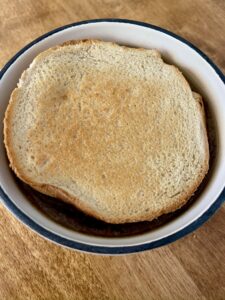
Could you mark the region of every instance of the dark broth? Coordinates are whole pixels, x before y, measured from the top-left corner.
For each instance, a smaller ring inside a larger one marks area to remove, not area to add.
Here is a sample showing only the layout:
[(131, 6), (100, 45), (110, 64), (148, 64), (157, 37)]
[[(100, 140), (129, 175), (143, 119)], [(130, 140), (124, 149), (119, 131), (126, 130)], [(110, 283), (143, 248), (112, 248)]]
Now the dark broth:
[(207, 126), (210, 149), (210, 168), (208, 173), (196, 192), (182, 208), (172, 213), (166, 214), (152, 221), (121, 224), (109, 224), (89, 216), (77, 209), (73, 206), (62, 201), (45, 195), (36, 191), (22, 182), (14, 176), (19, 187), (24, 194), (35, 207), (49, 218), (65, 227), (75, 231), (91, 235), (109, 237), (120, 237), (136, 235), (155, 229), (171, 221), (180, 215), (189, 208), (204, 188), (210, 177), (214, 167), (214, 159), (216, 154), (217, 142), (215, 126), (212, 115), (209, 111), (207, 104), (205, 104), (205, 108), (207, 119)]

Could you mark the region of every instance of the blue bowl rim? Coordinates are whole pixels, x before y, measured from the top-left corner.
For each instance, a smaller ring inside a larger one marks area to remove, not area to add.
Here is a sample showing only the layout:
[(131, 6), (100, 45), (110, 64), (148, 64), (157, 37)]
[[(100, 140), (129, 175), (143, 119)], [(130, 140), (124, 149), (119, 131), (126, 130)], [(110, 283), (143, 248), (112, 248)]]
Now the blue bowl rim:
[[(123, 246), (111, 247), (90, 245), (70, 240), (60, 236), (44, 228), (35, 222), (18, 208), (0, 186), (0, 195), (6, 207), (22, 222), (45, 238), (63, 246), (89, 253), (113, 255), (137, 253), (143, 251), (152, 249), (166, 245), (175, 241), (194, 231), (209, 219), (217, 210), (225, 200), (225, 188), (215, 202), (201, 216), (186, 227), (177, 232), (159, 240), (150, 242), (143, 244), (131, 246)], [(69, 24), (64, 26), (59, 27), (39, 37), (28, 44), (13, 56), (5, 65), (0, 72), (0, 81), (8, 69), (24, 52), (35, 44), (53, 34), (71, 27), (79, 26), (85, 24), (106, 22), (125, 23), (132, 24), (153, 29), (173, 37), (187, 45), (197, 52), (202, 58), (208, 62), (223, 82), (225, 85), (225, 77), (221, 70), (219, 69), (211, 59), (194, 45), (185, 39), (163, 28), (148, 23), (125, 19), (108, 18), (104, 19), (96, 19), (86, 20)]]

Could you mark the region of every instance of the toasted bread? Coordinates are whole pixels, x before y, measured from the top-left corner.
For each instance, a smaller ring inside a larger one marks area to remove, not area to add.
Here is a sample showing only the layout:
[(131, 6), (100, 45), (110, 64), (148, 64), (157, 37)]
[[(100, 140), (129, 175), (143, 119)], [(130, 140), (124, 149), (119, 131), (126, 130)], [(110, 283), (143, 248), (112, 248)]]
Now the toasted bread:
[(193, 93), (188, 83), (180, 71), (174, 66), (166, 64), (156, 50), (130, 48), (113, 43), (93, 40), (70, 42), (50, 49), (38, 55), (27, 70), (22, 75), (17, 87), (13, 92), (4, 118), (4, 140), (11, 167), (20, 179), (38, 191), (65, 201), (74, 205), (86, 213), (109, 223), (120, 223), (150, 220), (176, 210), (185, 204), (198, 187), (208, 171), (209, 151), (203, 103), (200, 95)]

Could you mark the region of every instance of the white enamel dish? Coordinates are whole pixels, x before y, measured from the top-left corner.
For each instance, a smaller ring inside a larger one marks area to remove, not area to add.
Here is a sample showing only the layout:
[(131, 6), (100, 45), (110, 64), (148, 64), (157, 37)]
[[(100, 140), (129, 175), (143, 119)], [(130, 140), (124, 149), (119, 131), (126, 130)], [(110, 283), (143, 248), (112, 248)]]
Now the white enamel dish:
[[(15, 216), (32, 229), (44, 237), (61, 245), (86, 252), (106, 254), (119, 254), (132, 253), (150, 249), (164, 245), (174, 241), (194, 230), (207, 220), (223, 202), (225, 198), (225, 108), (225, 77), (210, 59), (197, 48), (182, 38), (164, 29), (145, 23), (127, 20), (115, 19), (101, 19), (80, 22), (64, 26), (48, 33), (32, 42), (20, 51), (5, 65), (0, 74), (0, 127), (0, 195), (4, 204)], [(5, 152), (3, 141), (3, 118), (12, 91), (15, 87), (23, 70), (27, 68), (37, 54), (48, 48), (62, 43), (68, 40), (86, 39), (89, 38), (100, 39), (137, 47), (158, 49), (166, 60), (176, 65), (184, 72), (185, 76), (190, 77), (198, 91), (202, 93), (211, 108), (216, 122), (218, 145), (214, 167), (207, 184), (194, 203), (183, 213), (171, 221), (151, 231), (133, 236), (112, 238), (103, 237), (80, 233), (62, 226), (50, 219), (33, 206), (18, 187), (12, 177)]]

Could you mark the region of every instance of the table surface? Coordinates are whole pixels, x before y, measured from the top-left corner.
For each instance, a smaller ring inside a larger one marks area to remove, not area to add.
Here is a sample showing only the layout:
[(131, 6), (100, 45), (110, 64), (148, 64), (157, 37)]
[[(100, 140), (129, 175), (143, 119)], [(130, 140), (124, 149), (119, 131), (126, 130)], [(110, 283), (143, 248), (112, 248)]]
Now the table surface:
[[(0, 204), (0, 299), (92, 299), (225, 299), (225, 206), (221, 207), (219, 211), (205, 224), (195, 232), (168, 246), (138, 254), (116, 257), (96, 256), (77, 252), (63, 248), (43, 239), (20, 223)], [(224, 54), (225, 40), (224, 30), (225, 26), (225, 1), (219, 0), (178, 1), (174, 0), (147, 1), (141, 0), (116, 1), (110, 0), (70, 0), (66, 1), (24, 0), (1, 0), (0, 19), (0, 68), (6, 63), (8, 59), (22, 47), (33, 39), (54, 28), (70, 23), (86, 19), (115, 17), (140, 20), (164, 27), (182, 36), (195, 44), (213, 59), (218, 66), (225, 72), (225, 58)]]

